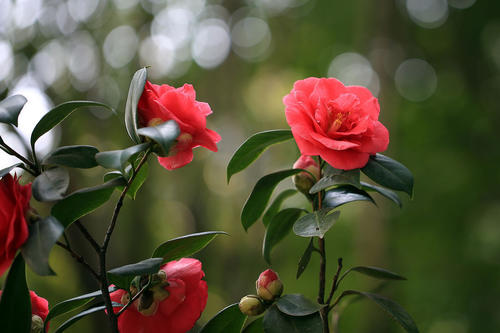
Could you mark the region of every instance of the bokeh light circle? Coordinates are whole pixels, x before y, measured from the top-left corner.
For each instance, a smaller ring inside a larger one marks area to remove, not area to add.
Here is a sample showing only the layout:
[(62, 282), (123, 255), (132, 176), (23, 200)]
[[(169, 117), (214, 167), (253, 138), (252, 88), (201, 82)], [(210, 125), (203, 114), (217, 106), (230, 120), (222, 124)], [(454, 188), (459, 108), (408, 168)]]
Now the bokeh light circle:
[(433, 95), (437, 87), (437, 77), (434, 68), (427, 62), (421, 59), (412, 58), (414, 59), (408, 59), (401, 63), (397, 69), (395, 75), (395, 84), (398, 91), (403, 97), (411, 101), (417, 102), (426, 100)]

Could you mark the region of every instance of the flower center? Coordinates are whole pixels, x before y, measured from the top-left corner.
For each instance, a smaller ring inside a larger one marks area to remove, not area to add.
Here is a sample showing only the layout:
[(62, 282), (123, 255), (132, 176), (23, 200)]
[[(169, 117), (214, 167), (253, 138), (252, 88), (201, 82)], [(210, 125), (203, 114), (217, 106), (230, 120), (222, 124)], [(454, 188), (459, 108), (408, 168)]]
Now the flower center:
[(164, 120), (160, 118), (152, 118), (147, 124), (148, 127), (151, 127), (156, 126), (164, 122)]
[(351, 113), (355, 113), (359, 110), (360, 106), (360, 101), (358, 97), (353, 94), (348, 93), (346, 94), (342, 94), (334, 100), (331, 100), (326, 103), (327, 117), (327, 129), (326, 131), (329, 136), (337, 132), (342, 132), (350, 130), (352, 128), (352, 124)]

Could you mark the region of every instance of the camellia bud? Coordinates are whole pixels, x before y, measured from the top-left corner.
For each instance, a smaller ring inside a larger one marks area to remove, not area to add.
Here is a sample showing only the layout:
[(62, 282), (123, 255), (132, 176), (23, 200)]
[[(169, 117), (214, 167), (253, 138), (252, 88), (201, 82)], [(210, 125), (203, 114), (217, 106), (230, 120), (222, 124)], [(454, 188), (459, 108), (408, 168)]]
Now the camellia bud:
[(241, 312), (246, 315), (251, 316), (256, 316), (263, 313), (265, 311), (265, 307), (261, 300), (258, 296), (254, 295), (247, 295), (242, 298), (239, 303), (239, 307)]
[(271, 302), (282, 294), (283, 290), (283, 285), (277, 274), (272, 269), (268, 269), (261, 273), (256, 283), (256, 287), (257, 293), (263, 300)]
[(36, 315), (32, 315), (31, 330), (30, 332), (33, 333), (41, 333), (43, 332), (44, 324), (43, 320), (40, 316)]
[[(296, 169), (304, 169), (312, 173), (302, 172), (298, 174), (293, 176), (293, 181), (297, 189), (303, 193), (308, 194), (310, 189), (319, 178), (320, 174), (320, 168), (317, 162), (311, 157), (306, 155), (303, 155), (294, 163), (293, 168)], [(315, 176), (313, 178), (311, 174)]]

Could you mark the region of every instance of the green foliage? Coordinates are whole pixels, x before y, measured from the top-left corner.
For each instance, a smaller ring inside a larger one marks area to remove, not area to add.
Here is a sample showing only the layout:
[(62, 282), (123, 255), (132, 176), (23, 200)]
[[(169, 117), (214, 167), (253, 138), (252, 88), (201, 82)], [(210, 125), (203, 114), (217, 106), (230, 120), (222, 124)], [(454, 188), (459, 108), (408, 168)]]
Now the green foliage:
[(377, 153), (376, 155), (372, 155), (366, 165), (361, 170), (374, 181), (381, 185), (391, 189), (406, 192), (411, 197), (413, 194), (413, 182), (414, 182), (412, 173), (401, 163), (381, 154)]
[[(103, 306), (98, 306), (92, 307), (84, 311), (83, 311), (67, 320), (60, 326), (56, 329), (54, 333), (60, 333), (64, 331), (71, 326), (84, 317), (90, 314), (103, 311), (107, 308), (106, 307), (105, 305), (101, 305)], [(118, 303), (113, 303), (113, 307), (121, 307), (124, 306)]]
[(32, 186), (32, 191), (33, 197), (37, 200), (42, 202), (51, 201), (56, 201), (62, 199), (64, 194), (69, 186), (69, 175), (67, 171), (62, 168), (57, 167), (55, 168), (49, 169), (43, 172), (34, 179)]
[(347, 203), (355, 201), (369, 201), (375, 204), (374, 200), (371, 197), (368, 193), (353, 186), (349, 185), (344, 185), (330, 190), (326, 192), (324, 197), (323, 202), (324, 207), (332, 209)]
[(242, 333), (261, 333), (264, 331), (263, 326), (263, 317), (260, 317), (254, 320), (243, 329)]
[(163, 258), (155, 258), (157, 257), (144, 260), (137, 263), (127, 265), (115, 268), (107, 272), (108, 279), (110, 283), (114, 284), (118, 287), (122, 289), (128, 290), (131, 282), (136, 276), (147, 275), (158, 273), (163, 262)]
[(210, 231), (208, 232), (204, 232), (187, 235), (172, 239), (158, 246), (154, 251), (152, 257), (162, 257), (164, 263), (173, 260), (177, 260), (181, 258), (190, 256), (203, 249), (219, 234), (228, 234), (221, 231)]
[(299, 261), (298, 266), (296, 277), (297, 279), (300, 277), (307, 267), (310, 261), (312, 253), (314, 250), (314, 241), (313, 243), (314, 238), (311, 237), (311, 238), (306, 249), (301, 257)]
[(13, 165), (8, 167), (1, 170), (0, 171), (0, 179), (6, 175), (12, 170), (17, 167), (19, 167), (24, 164), (21, 163), (17, 163)]
[(401, 208), (402, 208), (402, 203), (397, 193), (388, 189), (378, 186), (370, 184), (365, 182), (361, 182), (361, 187), (363, 190), (370, 191), (375, 191), (392, 201)]
[(302, 209), (294, 208), (286, 208), (281, 211), (273, 217), (271, 221), (267, 227), (263, 243), (263, 250), (262, 250), (264, 258), (268, 263), (272, 263), (271, 262), (270, 256), (272, 248), (282, 240), (291, 230), (293, 225), (302, 213), (303, 211)]
[(84, 145), (76, 145), (72, 146), (66, 146), (60, 147), (56, 149), (50, 153), (43, 159), (42, 164), (46, 165), (50, 165), (52, 164), (65, 166), (73, 168), (81, 168), (83, 169), (92, 168), (98, 165), (96, 161), (95, 156), (99, 151), (98, 149), (92, 146)]
[(49, 265), (49, 255), (55, 243), (64, 231), (64, 228), (55, 217), (49, 216), (37, 221), (29, 226), (29, 236), (27, 240), (22, 246), (21, 251), (25, 261), (36, 274), (40, 275), (53, 275), (55, 274)]
[(25, 267), (25, 263), (20, 253), (15, 259), (8, 273), (0, 300), (0, 320), (3, 333), (30, 333), (31, 327), (31, 319), (32, 315), (31, 310), (31, 300), (28, 288), (26, 282)]
[(291, 130), (272, 130), (270, 131), (266, 131), (254, 134), (243, 143), (232, 156), (227, 168), (227, 180), (229, 183), (231, 176), (245, 169), (263, 153), (269, 146), (289, 140), (293, 138)]
[(279, 211), (284, 201), (291, 196), (297, 193), (298, 193), (298, 191), (294, 189), (287, 189), (279, 194), (274, 200), (265, 213), (262, 219), (264, 225), (267, 226), (272, 219)]
[(127, 132), (130, 138), (137, 144), (141, 143), (141, 140), (137, 131), (137, 106), (144, 89), (145, 84), (147, 79), (147, 68), (141, 68), (135, 72), (130, 84), (128, 95), (125, 108), (125, 124)]
[(264, 317), (263, 321), (264, 333), (281, 333), (285, 332), (290, 333), (323, 333), (321, 317), (318, 312), (305, 316), (290, 316), (281, 312), (276, 305), (272, 305), (267, 311)]
[(349, 272), (354, 271), (374, 278), (388, 280), (406, 280), (406, 278), (398, 274), (378, 267), (368, 266), (357, 266), (351, 268), (345, 272), (339, 281), (343, 279)]
[(206, 333), (235, 332), (240, 332), (244, 325), (247, 318), (240, 310), (237, 303), (228, 306), (217, 313), (213, 318), (209, 320), (206, 324), (200, 331), (200, 333)]
[(124, 173), (125, 168), (130, 161), (134, 158), (140, 153), (145, 151), (150, 145), (150, 143), (143, 143), (122, 150), (118, 150), (103, 152), (101, 152), (95, 155), (95, 158), (98, 164), (105, 168), (120, 170)]
[[(149, 168), (148, 164), (144, 164), (137, 173), (126, 194), (128, 196), (134, 201), (137, 193), (140, 189), (146, 180), (149, 172)], [(113, 179), (124, 179), (124, 175), (119, 171), (113, 171), (105, 174), (103, 178), (105, 183)], [(125, 176), (128, 176), (131, 170), (131, 166), (127, 166), (125, 170)], [(123, 191), (125, 184), (124, 185), (115, 187), (119, 192)]]
[(280, 297), (276, 303), (277, 308), (283, 313), (290, 316), (307, 316), (315, 313), (319, 311), (321, 307), (320, 305), (311, 301), (300, 294), (288, 294)]
[(340, 215), (339, 211), (332, 212), (332, 208), (325, 208), (318, 211), (315, 211), (304, 216), (303, 216), (294, 223), (293, 229), (295, 234), (302, 237), (324, 237), (324, 235), (334, 224), (338, 219)]
[(315, 184), (311, 188), (309, 192), (310, 194), (314, 194), (321, 191), (333, 186), (344, 185), (351, 185), (360, 188), (360, 173), (359, 169), (349, 170), (347, 171), (335, 169), (331, 167), (325, 169), (330, 171), (322, 178)]
[(303, 171), (300, 169), (289, 169), (276, 172), (262, 177), (256, 184), (244, 206), (241, 215), (241, 219), (244, 229), (246, 230), (257, 221), (264, 211), (273, 192), (278, 183), (291, 176)]
[(158, 147), (154, 151), (160, 156), (168, 156), (170, 149), (176, 142), (176, 140), (180, 133), (180, 129), (177, 123), (173, 120), (169, 120), (156, 126), (148, 127), (144, 127), (137, 130), (137, 133), (150, 139), (157, 143)]
[(27, 101), (25, 97), (21, 95), (13, 95), (8, 97), (0, 102), (0, 123), (11, 124), (17, 127), (18, 125), (18, 118), (20, 113)]

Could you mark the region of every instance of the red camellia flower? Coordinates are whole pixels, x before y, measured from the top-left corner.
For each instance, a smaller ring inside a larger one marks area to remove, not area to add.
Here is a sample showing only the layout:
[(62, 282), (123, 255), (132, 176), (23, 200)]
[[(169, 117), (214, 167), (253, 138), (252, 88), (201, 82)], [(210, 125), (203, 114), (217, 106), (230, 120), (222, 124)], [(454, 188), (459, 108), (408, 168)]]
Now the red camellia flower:
[(28, 225), (26, 219), (26, 214), (29, 208), (29, 203), (31, 196), (31, 184), (23, 186), (19, 184), (17, 177), (6, 174), (0, 181), (0, 276), (4, 273), (11, 264), (18, 250), (28, 238)]
[[(48, 301), (44, 298), (37, 295), (34, 291), (30, 291), (31, 304), (32, 320), (31, 332), (42, 332), (43, 330), (44, 322), (49, 312)], [(1, 299), (2, 292), (0, 289), (0, 297)], [(47, 328), (48, 331), (48, 325)]]
[[(178, 333), (184, 333), (191, 329), (200, 316), (206, 305), (207, 297), (207, 285), (203, 279), (204, 275), (200, 261), (190, 258), (183, 258), (178, 261), (172, 261), (162, 266), (160, 272), (155, 276), (153, 286), (140, 297), (119, 316), (118, 321), (120, 333), (155, 333), (159, 332)], [(129, 296), (126, 290), (119, 290), (111, 294), (112, 301), (124, 304), (128, 302)], [(131, 287), (132, 296), (137, 292), (136, 287)], [(114, 310), (116, 314), (121, 308), (116, 306)]]
[(193, 158), (192, 148), (202, 146), (216, 152), (218, 150), (216, 143), (220, 141), (221, 137), (214, 131), (206, 128), (206, 117), (213, 112), (207, 103), (196, 101), (196, 95), (195, 91), (191, 85), (187, 84), (180, 88), (175, 88), (168, 85), (156, 85), (146, 81), (144, 90), (138, 104), (138, 117), (139, 125), (143, 127), (155, 126), (168, 120), (174, 120), (178, 123), (181, 132), (174, 147), (171, 150), (169, 156), (165, 157), (159, 157), (159, 163), (168, 170), (179, 168), (191, 162)]
[(308, 78), (296, 82), (291, 92), (284, 97), (283, 101), (286, 107), (286, 119), (291, 128), (293, 135), (302, 154), (311, 156), (318, 155), (335, 168), (347, 170), (361, 168), (368, 162), (369, 156), (386, 149), (389, 142), (389, 134), (387, 130), (378, 120), (380, 109), (378, 101), (366, 88), (358, 86), (345, 86), (335, 78)]
[(270, 269), (265, 270), (267, 271), (262, 272), (259, 276), (258, 280), (256, 282), (256, 289), (258, 296), (259, 296), (266, 301), (273, 301), (277, 297), (281, 296), (283, 289), (283, 284), (279, 278), (278, 274)]

